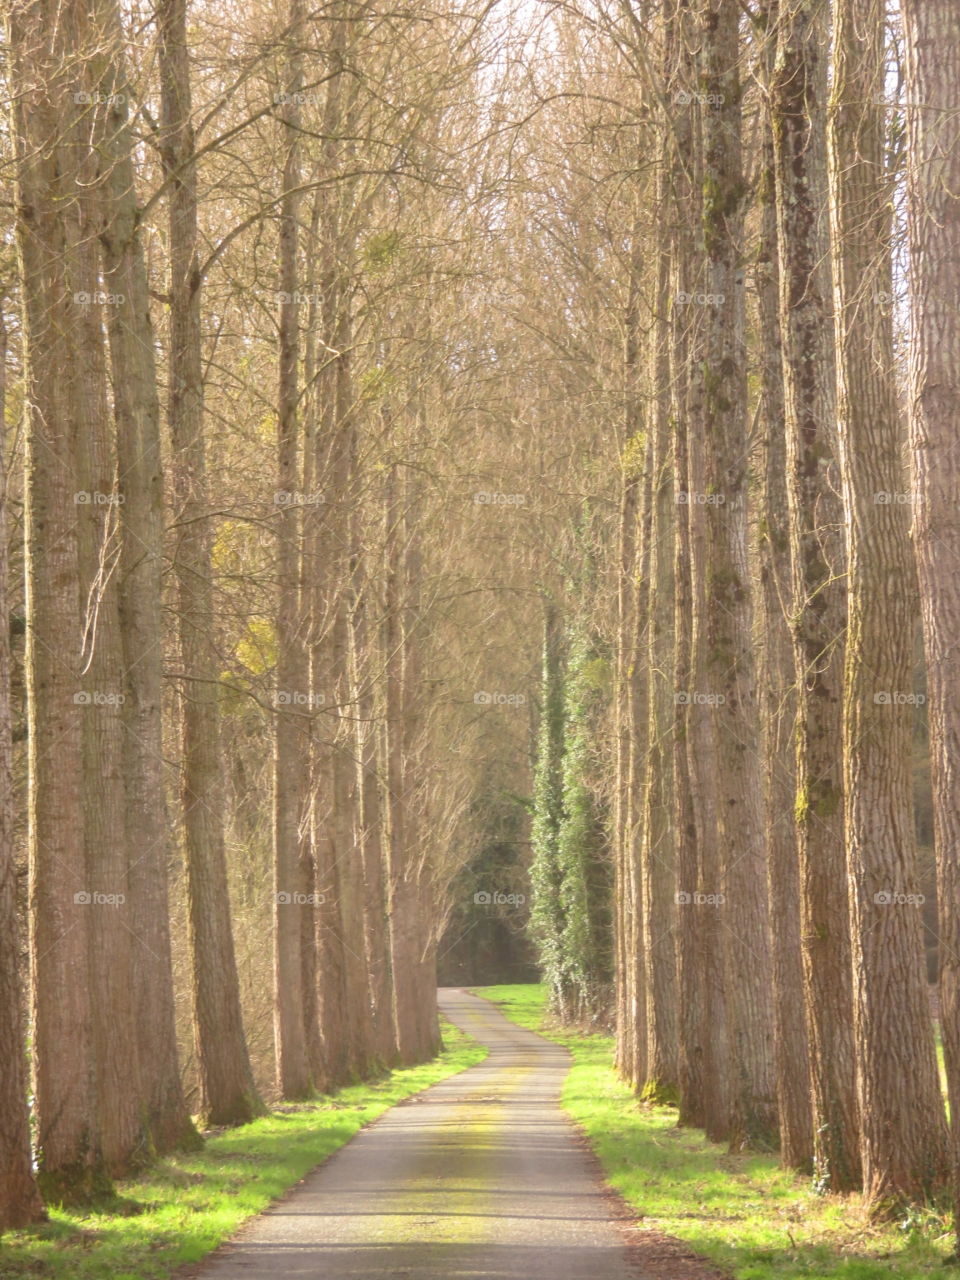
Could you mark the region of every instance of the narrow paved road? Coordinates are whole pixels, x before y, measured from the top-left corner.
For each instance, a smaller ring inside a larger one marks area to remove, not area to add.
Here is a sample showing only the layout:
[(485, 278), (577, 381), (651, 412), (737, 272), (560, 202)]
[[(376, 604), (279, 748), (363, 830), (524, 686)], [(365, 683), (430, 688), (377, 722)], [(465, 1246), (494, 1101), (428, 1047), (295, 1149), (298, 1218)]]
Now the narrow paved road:
[(488, 1059), (390, 1111), (358, 1135), (273, 1208), (250, 1224), (201, 1271), (204, 1280), (462, 1280), (655, 1280), (631, 1263), (627, 1246), (588, 1158), (557, 1102), (569, 1061), (565, 1050), (508, 1022), (491, 1004), (461, 991), (441, 991), (440, 1007), (449, 1019), (490, 1048)]

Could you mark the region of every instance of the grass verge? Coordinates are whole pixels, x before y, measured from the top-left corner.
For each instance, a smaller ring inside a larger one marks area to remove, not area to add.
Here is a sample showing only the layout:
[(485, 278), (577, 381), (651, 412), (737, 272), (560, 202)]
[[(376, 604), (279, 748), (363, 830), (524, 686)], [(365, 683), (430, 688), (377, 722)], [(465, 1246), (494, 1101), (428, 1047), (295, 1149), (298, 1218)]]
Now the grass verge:
[(314, 1102), (287, 1105), (252, 1123), (211, 1137), (201, 1152), (157, 1162), (138, 1180), (117, 1184), (118, 1201), (101, 1212), (52, 1210), (48, 1224), (0, 1237), (0, 1276), (5, 1280), (162, 1280), (184, 1264), (201, 1259), (346, 1142), (361, 1128), (398, 1102), (482, 1060), (488, 1051), (448, 1023), (443, 1024), (444, 1049), (437, 1059), (419, 1066), (395, 1071), (382, 1079), (351, 1086)]
[(574, 1057), (561, 1100), (566, 1111), (587, 1136), (604, 1169), (607, 1180), (635, 1210), (644, 1224), (680, 1239), (740, 1280), (889, 1280), (924, 1280), (960, 1276), (958, 1268), (943, 1266), (952, 1246), (946, 1217), (924, 1210), (895, 1225), (870, 1223), (857, 1197), (817, 1196), (808, 1181), (780, 1168), (772, 1156), (730, 1155), (725, 1148), (708, 1142), (700, 1131), (677, 1128), (674, 1108), (642, 1105), (612, 1071), (613, 1042), (610, 1037), (569, 1032), (546, 1019), (544, 987), (535, 985), (479, 987), (474, 992), (494, 1002), (509, 1019), (565, 1045)]

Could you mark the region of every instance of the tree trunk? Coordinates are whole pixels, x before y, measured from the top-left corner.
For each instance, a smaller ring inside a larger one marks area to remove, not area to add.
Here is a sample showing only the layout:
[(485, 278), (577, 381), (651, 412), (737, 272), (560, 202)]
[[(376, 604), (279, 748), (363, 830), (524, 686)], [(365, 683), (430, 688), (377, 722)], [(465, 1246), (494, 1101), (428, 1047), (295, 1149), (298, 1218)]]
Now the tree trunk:
[[(797, 1014), (804, 1006), (803, 962), (800, 920), (800, 885), (797, 830), (794, 822), (796, 701), (790, 628), (791, 564), (787, 493), (782, 346), (779, 311), (779, 271), (772, 124), (768, 101), (764, 119), (760, 193), (761, 237), (756, 272), (759, 332), (763, 335), (760, 375), (761, 436), (758, 465), (761, 480), (758, 553), (761, 591), (759, 665), (760, 707), (763, 729), (764, 793), (773, 956), (774, 1032), (781, 1165), (810, 1173), (814, 1144), (808, 1040), (804, 1019)], [(769, 89), (776, 43), (767, 40), (762, 71), (765, 88)], [(769, 5), (766, 16), (772, 21), (776, 5)]]
[(721, 0), (705, 0), (701, 14), (704, 172), (704, 231), (706, 255), (704, 424), (708, 485), (702, 493), (691, 494), (688, 501), (708, 507), (707, 628), (707, 686), (691, 694), (715, 702), (723, 903), (731, 1064), (731, 1145), (770, 1148), (777, 1140), (769, 920), (753, 643), (753, 609), (747, 549), (747, 403), (743, 245), (746, 188), (742, 168), (739, 10)]
[[(123, 1176), (145, 1160), (149, 1142), (143, 1127), (140, 1061), (136, 1035), (132, 958), (132, 908), (128, 874), (130, 833), (125, 803), (123, 707), (124, 667), (121, 645), (115, 565), (118, 524), (115, 462), (106, 428), (108, 420), (104, 328), (101, 302), (80, 305), (74, 327), (77, 344), (77, 374), (71, 408), (74, 414), (80, 621), (84, 833), (87, 871), (89, 970), (98, 1136), (103, 1160), (111, 1176)], [(78, 201), (80, 217), (71, 232), (77, 236), (68, 249), (69, 291), (75, 296), (98, 297), (100, 280), (97, 240), (99, 217), (92, 165), (82, 176), (84, 190)]]
[(108, 311), (120, 508), (119, 607), (125, 678), (123, 715), (126, 803), (137, 833), (136, 855), (131, 857), (128, 874), (135, 942), (133, 957), (137, 1037), (142, 1063), (150, 1064), (142, 1079), (143, 1103), (152, 1149), (160, 1153), (200, 1145), (182, 1089), (177, 1050), (167, 872), (170, 838), (164, 774), (162, 699), (164, 625), (162, 591), (163, 528), (159, 403), (152, 326), (133, 163), (133, 141), (127, 115), (130, 92), (124, 67), (120, 18), (114, 5), (102, 0), (100, 23), (112, 38), (97, 54), (101, 93), (110, 106), (108, 126), (101, 134), (101, 247), (106, 292), (115, 299)]
[(23, 295), (26, 424), (25, 527), (27, 627), (26, 676), (28, 703), (28, 838), (30, 869), (33, 1084), (40, 1188), (51, 1203), (81, 1201), (109, 1188), (97, 1145), (87, 938), (88, 921), (82, 788), (82, 687), (78, 678), (80, 623), (75, 495), (77, 488), (74, 448), (75, 327), (57, 323), (57, 315), (77, 316), (78, 303), (70, 294), (66, 221), (75, 216), (74, 169), (66, 140), (75, 121), (74, 97), (82, 88), (66, 55), (80, 46), (71, 22), (57, 23), (50, 5), (41, 0), (13, 6), (7, 13), (18, 91), (13, 98), (17, 157), (17, 231)]
[(387, 869), (388, 926), (393, 978), (393, 1012), (399, 1062), (407, 1066), (419, 1060), (416, 1002), (416, 975), (419, 939), (415, 870), (410, 864), (407, 831), (407, 797), (404, 791), (402, 716), (403, 712), (403, 525), (396, 463), (391, 465), (387, 478), (384, 504), (387, 557), (384, 620), (384, 640), (386, 671), (386, 752), (388, 828)]
[(372, 1046), (377, 1068), (390, 1067), (395, 1060), (396, 1036), (393, 1018), (392, 983), (386, 919), (386, 897), (381, 787), (377, 747), (377, 713), (374, 684), (378, 655), (371, 643), (368, 625), (369, 601), (374, 598), (372, 584), (367, 576), (359, 539), (355, 538), (356, 555), (353, 575), (351, 620), (352, 634), (353, 701), (356, 716), (357, 818), (357, 841), (363, 874), (363, 920), (365, 956), (370, 985), (372, 1010)]
[(641, 935), (646, 967), (647, 1061), (641, 1094), (651, 1102), (676, 1102), (678, 1090), (677, 1075), (676, 839), (672, 819), (672, 736), (675, 704), (673, 554), (675, 501), (670, 442), (669, 330), (670, 230), (668, 219), (668, 178), (665, 154), (658, 185), (654, 214), (657, 224), (654, 310), (650, 357), (650, 373), (652, 389), (650, 471), (649, 607), (647, 638), (648, 731), (642, 800), (643, 808), (641, 862), (643, 881), (643, 917)]
[[(674, 500), (675, 656), (673, 771), (674, 821), (677, 845), (677, 890), (685, 894), (700, 888), (700, 842), (709, 833), (698, 830), (693, 767), (706, 761), (693, 761), (696, 707), (677, 694), (696, 687), (693, 644), (693, 591), (691, 525), (694, 508), (679, 501), (689, 490), (689, 439), (698, 426), (700, 316), (696, 308), (675, 305), (679, 294), (688, 289), (699, 224), (700, 183), (698, 133), (692, 111), (675, 112), (672, 165), (671, 250), (670, 383), (672, 390)], [(706, 1021), (705, 996), (707, 972), (701, 965), (700, 914), (695, 905), (678, 899), (677, 944), (679, 1124), (704, 1128), (707, 1122), (707, 1091), (711, 1084), (705, 1076), (705, 1062), (713, 1032), (713, 1019)], [(689, 94), (695, 78), (688, 31), (690, 6), (675, 11), (671, 79), (676, 92)], [(710, 1110), (723, 1110), (715, 1096)]]
[(895, 392), (890, 259), (892, 187), (884, 166), (885, 0), (838, 0), (835, 15), (835, 63), (829, 129), (841, 472), (849, 534), (849, 617), (844, 686), (844, 764), (845, 824), (853, 946), (855, 1024), (865, 1193), (880, 1208), (929, 1196), (947, 1173), (947, 1141), (925, 977), (911, 801), (910, 725), (913, 678), (912, 652), (916, 591), (903, 486), (902, 444)]
[(954, 1230), (960, 1230), (960, 861), (960, 654), (956, 645), (960, 624), (960, 452), (956, 433), (960, 396), (960, 152), (955, 101), (960, 72), (960, 11), (947, 0), (905, 0), (902, 9), (905, 24), (912, 319), (911, 376), (911, 442), (916, 490), (914, 537), (917, 551), (926, 654), (940, 912), (940, 1010), (951, 1117), (950, 1163), (954, 1178)]
[(174, 457), (174, 485), (177, 522), (174, 566), (178, 597), (183, 756), (181, 784), (193, 970), (194, 1025), (201, 1085), (201, 1110), (208, 1125), (245, 1123), (263, 1109), (253, 1081), (243, 1029), (229, 899), (224, 840), (224, 803), (220, 740), (218, 670), (211, 644), (214, 628), (210, 518), (206, 493), (206, 455), (203, 427), (200, 300), (202, 284), (197, 253), (197, 193), (186, 24), (186, 0), (162, 0), (158, 10), (161, 39), (162, 153), (169, 189), (170, 263), (170, 397), (168, 411)]
[(628, 1078), (631, 1074), (633, 1024), (630, 1015), (629, 915), (627, 910), (629, 841), (627, 828), (630, 744), (629, 705), (629, 683), (632, 678), (631, 662), (635, 563), (638, 490), (640, 481), (636, 468), (634, 440), (627, 439), (621, 453), (621, 489), (618, 534), (618, 586), (615, 692), (615, 779), (611, 826), (611, 840), (614, 852), (614, 889), (615, 1067), (621, 1076)]
[[(18, 924), (14, 826), (15, 822), (13, 790), (10, 681), (10, 626), (1, 626), (0, 631), (0, 1233), (46, 1219), (46, 1215), (32, 1171), (27, 1098), (27, 1080), (21, 1007), (20, 944)], [(6, 460), (0, 449), (0, 601), (9, 602)], [(7, 327), (2, 308), (5, 300), (0, 297), (0, 422), (5, 422), (6, 396)]]
[(859, 1132), (852, 1008), (853, 997), (844, 835), (842, 756), (842, 681), (846, 609), (844, 537), (836, 474), (833, 324), (829, 274), (829, 229), (823, 214), (827, 201), (825, 106), (827, 91), (827, 15), (820, 0), (784, 0), (780, 9), (775, 66), (771, 85), (780, 266), (780, 321), (783, 345), (787, 486), (792, 567), (790, 607), (798, 704), (795, 811), (799, 846), (805, 1005), (810, 1047), (816, 1185), (837, 1192), (855, 1189), (860, 1181)]
[(280, 266), (277, 502), (278, 552), (277, 655), (274, 728), (274, 893), (275, 964), (274, 1009), (277, 1085), (282, 1097), (294, 1099), (309, 1097), (313, 1090), (307, 1047), (302, 953), (304, 913), (314, 910), (301, 886), (301, 842), (306, 831), (302, 809), (306, 801), (310, 708), (306, 654), (300, 597), (301, 519), (304, 497), (300, 482), (299, 361), (299, 271), (300, 99), (302, 91), (302, 57), (298, 48), (303, 17), (301, 0), (291, 0), (285, 98), (281, 107), (283, 160), (279, 237)]

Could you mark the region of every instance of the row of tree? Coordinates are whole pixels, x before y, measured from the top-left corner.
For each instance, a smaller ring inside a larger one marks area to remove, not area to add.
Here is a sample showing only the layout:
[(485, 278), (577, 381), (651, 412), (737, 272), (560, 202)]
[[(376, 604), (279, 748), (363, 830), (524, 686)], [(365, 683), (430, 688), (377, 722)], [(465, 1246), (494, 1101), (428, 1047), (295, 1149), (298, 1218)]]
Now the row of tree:
[[(666, 0), (608, 19), (625, 48), (644, 51), (637, 125), (655, 163), (633, 178), (656, 215), (635, 258), (640, 304), (626, 330), (620, 537), (615, 559), (620, 583), (613, 697), (616, 1014), (619, 1071), (646, 1097), (679, 1099), (680, 1119), (737, 1148), (779, 1146), (786, 1165), (812, 1170), (822, 1190), (859, 1190), (883, 1209), (943, 1193), (960, 1167), (941, 1092), (925, 966), (910, 757), (916, 705), (929, 705), (939, 896), (940, 1014), (952, 1116), (958, 1111), (957, 715), (958, 542), (956, 398), (960, 302), (960, 143), (955, 95), (960, 19), (953, 4), (906, 2), (892, 15), (883, 0), (796, 0), (738, 6), (715, 0)], [(916, 686), (917, 612), (923, 619), (927, 692)]]
[[(453, 359), (466, 325), (435, 328), (444, 283), (453, 317), (469, 271), (457, 229), (468, 208), (460, 175), (464, 101), (481, 59), (480, 14), (402, 6), (379, 15), (342, 0), (311, 9), (301, 0), (233, 15), (169, 0), (142, 14), (106, 0), (11, 0), (6, 6), (4, 160), (16, 194), (4, 221), (5, 455), (24, 463), (6, 478), (0, 595), (25, 625), (25, 652), (16, 625), (0, 642), (0, 1229), (35, 1220), (46, 1203), (84, 1202), (160, 1153), (199, 1144), (198, 1127), (244, 1123), (277, 1097), (297, 1099), (436, 1052), (435, 960), (455, 833), (470, 802), (470, 778), (445, 779), (442, 762), (475, 727), (445, 690), (449, 567), (443, 538), (426, 531), (422, 516), (450, 497), (437, 481), (455, 451), (465, 384)], [(458, 519), (482, 513), (458, 494)]]

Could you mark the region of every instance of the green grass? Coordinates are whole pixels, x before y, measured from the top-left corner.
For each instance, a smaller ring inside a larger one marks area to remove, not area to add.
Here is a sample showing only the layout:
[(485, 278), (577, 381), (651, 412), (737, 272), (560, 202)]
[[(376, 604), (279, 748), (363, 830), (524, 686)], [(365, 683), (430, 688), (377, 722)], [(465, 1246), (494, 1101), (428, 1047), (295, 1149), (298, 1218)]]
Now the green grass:
[(396, 1103), (484, 1059), (487, 1050), (445, 1022), (443, 1053), (431, 1063), (394, 1072), (380, 1080), (351, 1086), (330, 1097), (284, 1107), (245, 1126), (212, 1136), (201, 1152), (158, 1162), (142, 1178), (117, 1185), (119, 1201), (101, 1212), (53, 1210), (49, 1222), (31, 1230), (8, 1234), (0, 1240), (0, 1275), (6, 1280), (22, 1277), (57, 1280), (161, 1280), (182, 1264), (198, 1261), (236, 1231), (244, 1220), (259, 1212), (350, 1139), (360, 1129)]
[(725, 1148), (709, 1143), (699, 1131), (677, 1129), (675, 1108), (642, 1105), (612, 1071), (613, 1040), (607, 1036), (571, 1033), (546, 1019), (544, 987), (519, 985), (475, 989), (518, 1024), (538, 1031), (570, 1048), (574, 1061), (563, 1092), (563, 1106), (589, 1139), (602, 1164), (609, 1183), (631, 1204), (644, 1224), (678, 1238), (740, 1280), (888, 1280), (923, 1280), (960, 1276), (960, 1270), (943, 1264), (952, 1247), (946, 1218), (930, 1211), (893, 1225), (871, 1223), (858, 1197), (817, 1196), (808, 1181), (779, 1168), (773, 1156), (729, 1155)]

